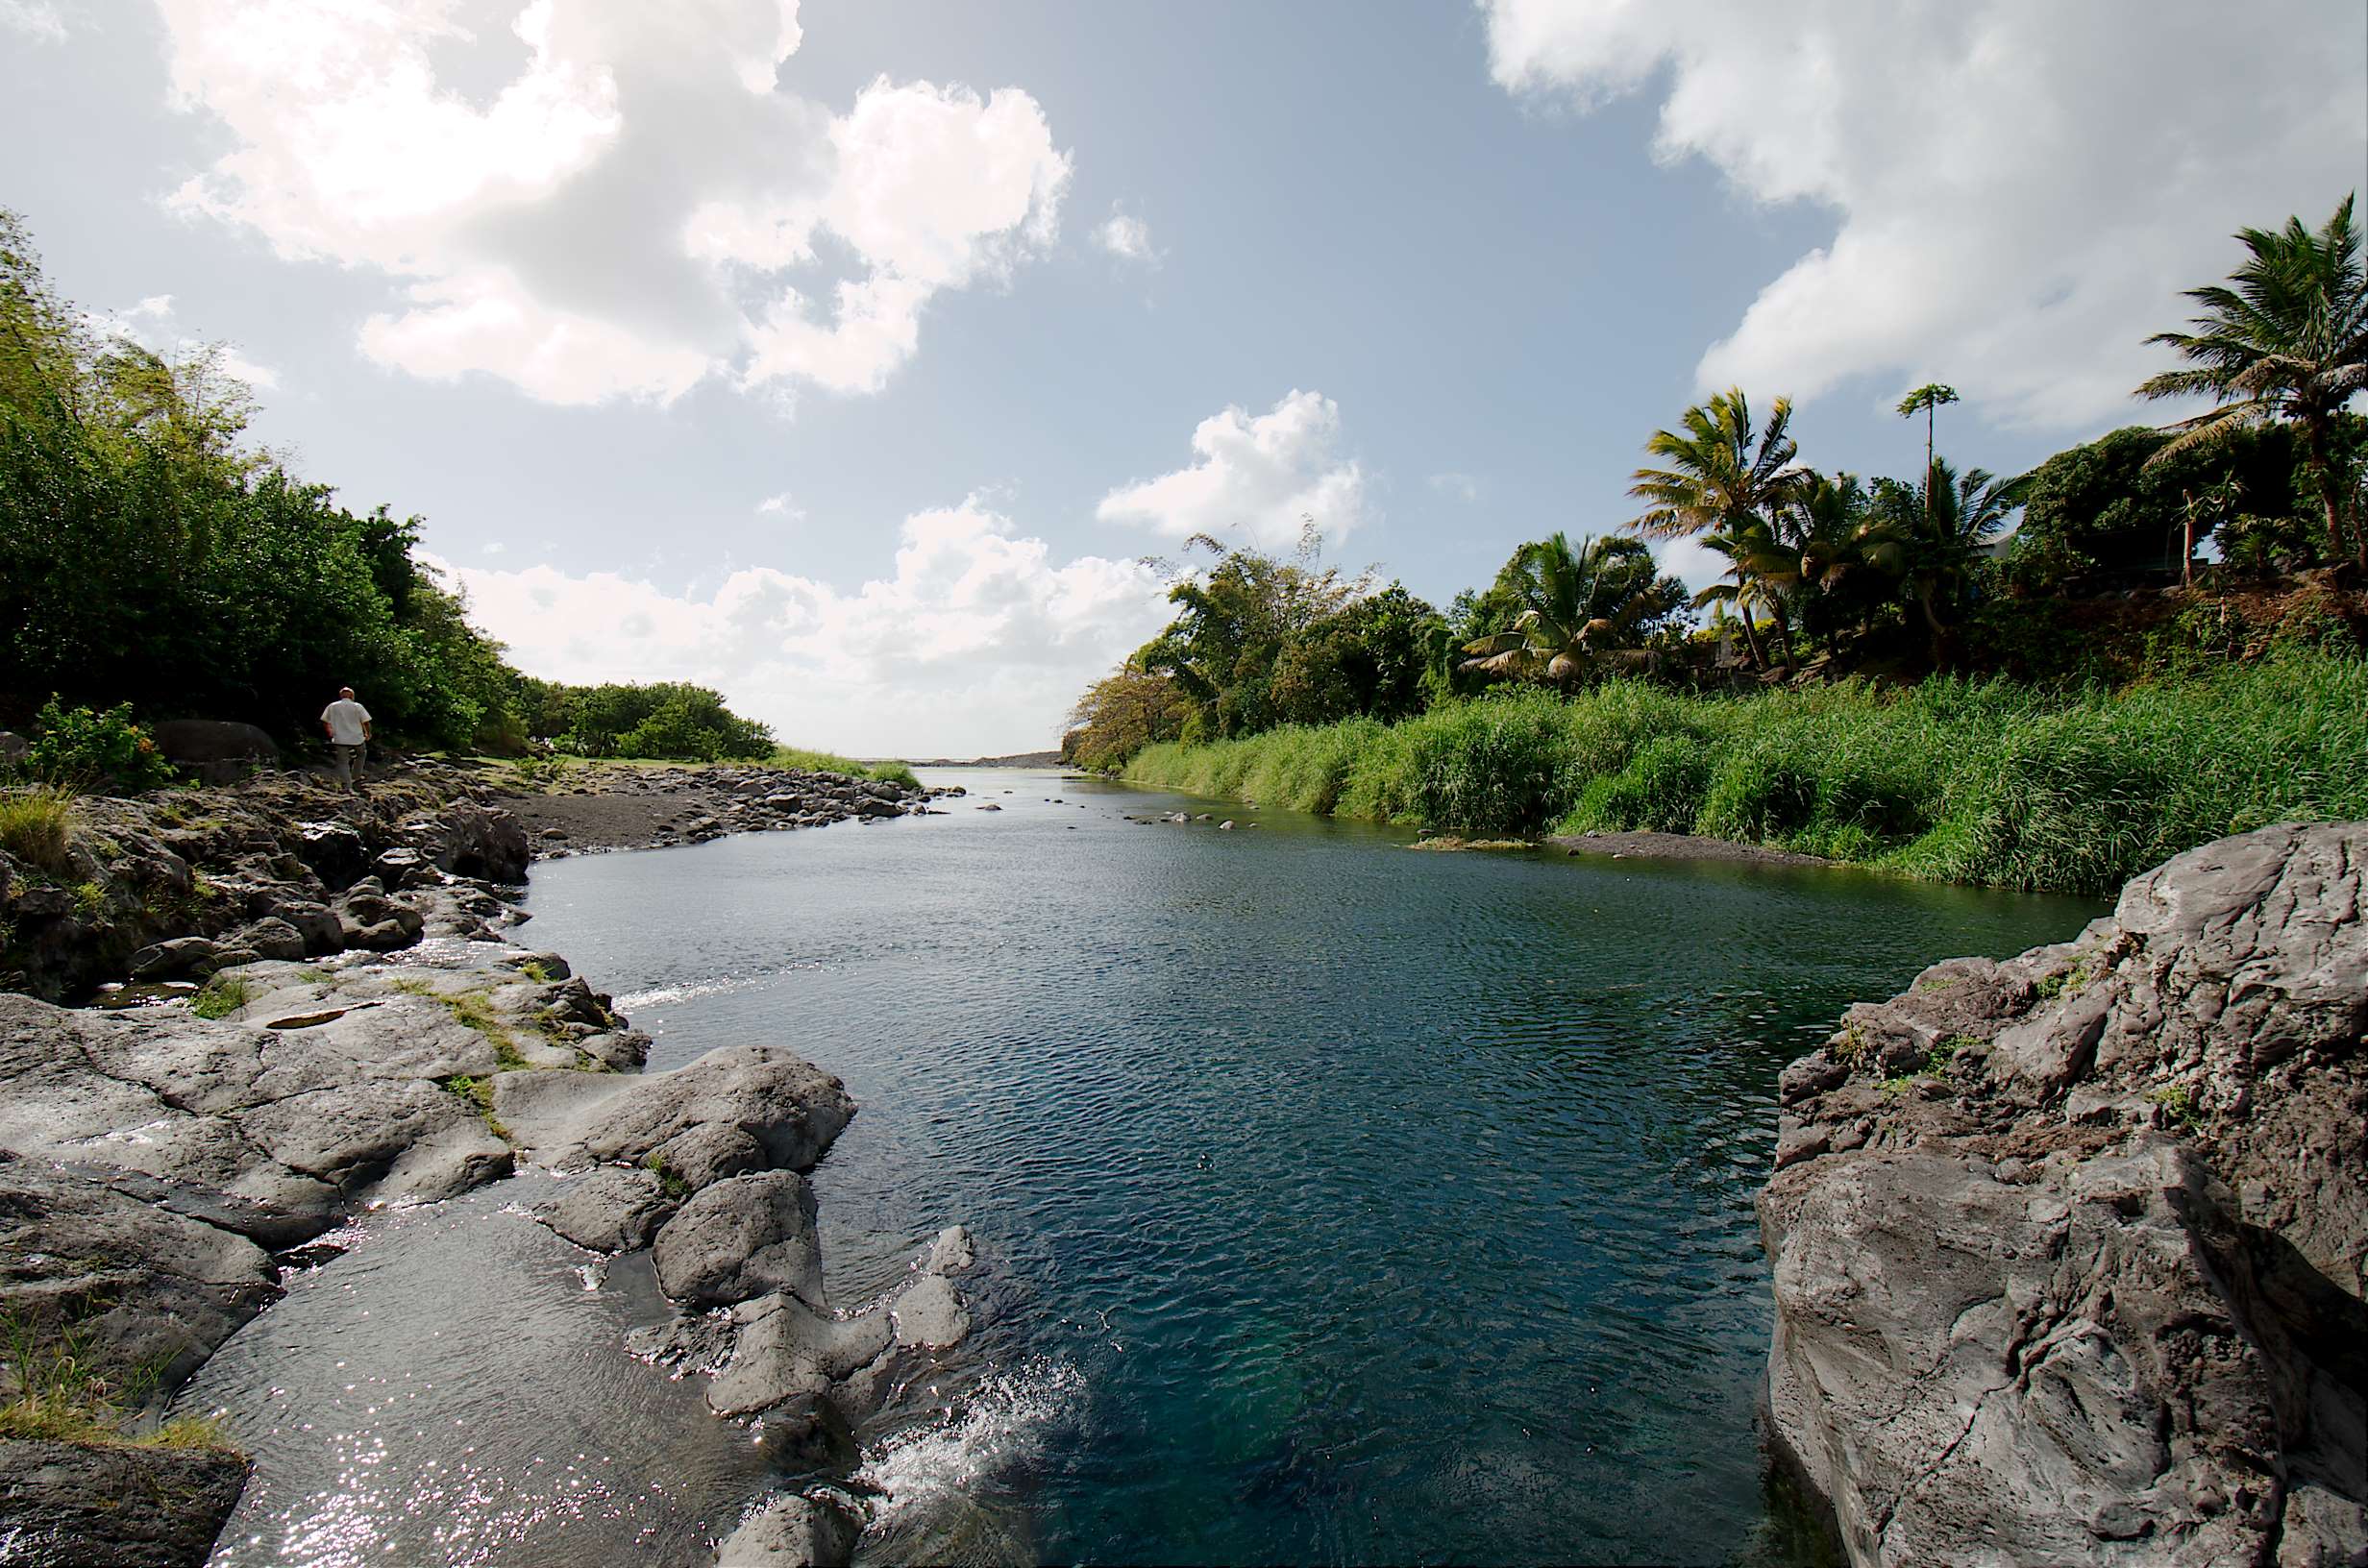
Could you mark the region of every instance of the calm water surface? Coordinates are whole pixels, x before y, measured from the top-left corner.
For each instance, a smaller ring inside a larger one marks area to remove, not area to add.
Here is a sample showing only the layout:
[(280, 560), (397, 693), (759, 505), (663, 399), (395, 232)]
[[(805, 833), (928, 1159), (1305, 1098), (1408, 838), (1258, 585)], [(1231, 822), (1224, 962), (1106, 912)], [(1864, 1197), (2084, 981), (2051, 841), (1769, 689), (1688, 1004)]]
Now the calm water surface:
[[(960, 772), (950, 816), (559, 862), (536, 870), (524, 941), (559, 951), (655, 1038), (653, 1068), (744, 1040), (786, 1043), (845, 1079), (864, 1109), (817, 1174), (833, 1299), (852, 1307), (887, 1289), (937, 1227), (961, 1220), (980, 1240), (979, 1328), (963, 1360), (903, 1390), (872, 1442), (858, 1482), (881, 1492), (865, 1559), (1783, 1561), (1752, 1421), (1770, 1310), (1750, 1202), (1772, 1149), (1774, 1077), (1853, 999), (1889, 994), (1931, 960), (2067, 938), (2095, 907), (1829, 872), (1405, 850), (1406, 834), (1029, 774)], [(589, 1563), (630, 1542), (648, 1561), (690, 1560), (767, 1485), (768, 1458), (745, 1431), (703, 1417), (695, 1392), (616, 1354), (617, 1334), (664, 1311), (644, 1282), (588, 1292), (584, 1258), (518, 1217), (502, 1190), (400, 1220), (434, 1246), (390, 1247), (381, 1220), (216, 1358), (190, 1401), (223, 1405), (261, 1467), (218, 1562), (384, 1562), (432, 1543), (450, 1561)], [(1233, 831), (1126, 821), (1179, 806), (1261, 824)], [(357, 1313), (410, 1319), (394, 1334)]]

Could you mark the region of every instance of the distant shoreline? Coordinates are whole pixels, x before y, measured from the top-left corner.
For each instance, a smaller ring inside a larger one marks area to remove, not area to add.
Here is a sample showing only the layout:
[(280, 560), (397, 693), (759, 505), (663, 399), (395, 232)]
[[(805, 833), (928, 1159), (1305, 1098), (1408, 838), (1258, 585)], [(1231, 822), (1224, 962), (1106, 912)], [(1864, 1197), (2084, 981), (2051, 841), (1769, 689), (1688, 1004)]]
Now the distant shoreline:
[(964, 759), (938, 758), (925, 759), (908, 757), (895, 759), (909, 767), (954, 768), (1060, 769), (1067, 767), (1059, 750), (1045, 750), (1005, 756)]

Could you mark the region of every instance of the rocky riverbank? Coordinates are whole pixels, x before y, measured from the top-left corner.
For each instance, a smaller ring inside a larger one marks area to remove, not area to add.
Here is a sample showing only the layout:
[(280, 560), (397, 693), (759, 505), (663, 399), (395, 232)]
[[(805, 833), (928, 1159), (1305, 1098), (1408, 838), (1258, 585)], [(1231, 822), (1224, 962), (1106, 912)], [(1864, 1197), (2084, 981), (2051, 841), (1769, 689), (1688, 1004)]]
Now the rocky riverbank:
[(2078, 939), (2000, 963), (1960, 959), (1934, 966), (1892, 1001), (1853, 1007), (1829, 1043), (1784, 1073), (1777, 1168), (1758, 1203), (1777, 1307), (1767, 1397), (1774, 1443), (1831, 1507), (1853, 1563), (2368, 1564), (2368, 837), (2358, 824), (2270, 827), (2192, 850), (2135, 879)]
[(898, 782), (793, 769), (730, 765), (681, 768), (592, 763), (571, 765), (535, 789), (506, 792), (497, 802), (522, 822), (537, 860), (580, 853), (700, 843), (736, 832), (791, 830), (851, 821), (868, 823), (929, 812), (932, 798), (965, 794), (961, 787), (925, 790)]
[[(278, 1296), (283, 1273), (321, 1262), (321, 1237), (366, 1208), (444, 1199), (533, 1166), (571, 1178), (535, 1217), (592, 1254), (649, 1248), (677, 1318), (635, 1350), (708, 1377), (718, 1418), (761, 1417), (823, 1479), (893, 1382), (965, 1335), (969, 1318), (951, 1280), (972, 1262), (959, 1228), (937, 1238), (904, 1288), (868, 1314), (842, 1319), (824, 1296), (809, 1172), (855, 1112), (840, 1081), (779, 1046), (721, 1049), (670, 1073), (639, 1073), (648, 1042), (559, 958), (509, 940), (523, 916), (500, 885), (523, 878), (530, 841), (478, 772), (422, 764), (354, 796), (286, 775), (136, 800), (80, 800), (71, 840), (45, 869), (0, 858), (9, 964), (20, 992), (0, 996), (0, 1310), (6, 1324), (6, 1426), (0, 1426), (0, 1560), (65, 1564), (202, 1563), (243, 1486), (246, 1462), (203, 1426), (160, 1424), (169, 1398), (218, 1347)], [(727, 1561), (842, 1560), (861, 1524), (843, 1495), (808, 1485), (759, 1504)], [(142, 1005), (107, 1009), (56, 1005), (95, 993)]]

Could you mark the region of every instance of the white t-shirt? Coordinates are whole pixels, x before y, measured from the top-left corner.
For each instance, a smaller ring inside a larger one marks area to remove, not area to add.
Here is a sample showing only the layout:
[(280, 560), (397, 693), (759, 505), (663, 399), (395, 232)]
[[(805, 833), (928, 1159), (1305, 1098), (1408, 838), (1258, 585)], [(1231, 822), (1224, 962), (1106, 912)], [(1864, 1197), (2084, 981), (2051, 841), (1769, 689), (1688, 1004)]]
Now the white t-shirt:
[(336, 745), (362, 745), (365, 740), (364, 725), (371, 722), (371, 714), (357, 700), (341, 698), (331, 703), (323, 711), (320, 719), (330, 726), (330, 742)]

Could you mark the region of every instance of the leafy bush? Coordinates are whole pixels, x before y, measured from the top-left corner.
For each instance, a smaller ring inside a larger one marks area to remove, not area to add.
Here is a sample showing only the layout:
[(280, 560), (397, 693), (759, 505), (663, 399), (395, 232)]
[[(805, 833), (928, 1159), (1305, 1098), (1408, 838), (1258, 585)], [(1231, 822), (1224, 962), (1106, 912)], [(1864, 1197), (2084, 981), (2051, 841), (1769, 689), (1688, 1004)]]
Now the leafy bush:
[(174, 770), (158, 750), (148, 730), (135, 722), (128, 702), (101, 712), (84, 705), (64, 710), (54, 697), (39, 712), (25, 770), (32, 775), (64, 787), (86, 790), (105, 784), (134, 795), (169, 781)]
[(532, 738), (549, 741), (556, 749), (583, 756), (695, 761), (759, 760), (772, 754), (776, 742), (766, 725), (732, 714), (715, 690), (685, 683), (606, 684), (587, 688), (534, 681), (528, 683), (530, 711), (528, 725)]

